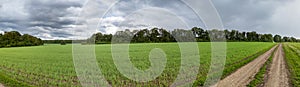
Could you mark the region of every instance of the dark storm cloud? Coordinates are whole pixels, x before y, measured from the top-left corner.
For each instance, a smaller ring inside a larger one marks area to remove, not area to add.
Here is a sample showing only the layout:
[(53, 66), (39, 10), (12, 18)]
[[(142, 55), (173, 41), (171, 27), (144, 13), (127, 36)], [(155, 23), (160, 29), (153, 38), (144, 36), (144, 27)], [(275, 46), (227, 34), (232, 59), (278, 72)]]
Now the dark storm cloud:
[(62, 20), (61, 18), (67, 17), (70, 13), (69, 14), (66, 10), (71, 7), (81, 7), (81, 3), (69, 2), (63, 2), (48, 0), (33, 0), (35, 1), (30, 1), (26, 7), (30, 15), (29, 19), (31, 23), (30, 22), (29, 26), (39, 26), (55, 28), (61, 29), (59, 28), (65, 28), (62, 26), (67, 25), (74, 24), (75, 22), (75, 20)]
[[(35, 36), (46, 35), (54, 37), (62, 37), (66, 38), (67, 36), (71, 36), (70, 32), (68, 32), (71, 27), (69, 26), (75, 24), (75, 17), (78, 16), (74, 14), (70, 8), (78, 8), (82, 7), (83, 1), (77, 0), (67, 0), (69, 1), (61, 0), (13, 0), (11, 1), (0, 1), (1, 5), (0, 10), (0, 31), (9, 31), (14, 30), (19, 31), (23, 33), (26, 33), (31, 34)], [(43, 38), (46, 39), (48, 38)]]

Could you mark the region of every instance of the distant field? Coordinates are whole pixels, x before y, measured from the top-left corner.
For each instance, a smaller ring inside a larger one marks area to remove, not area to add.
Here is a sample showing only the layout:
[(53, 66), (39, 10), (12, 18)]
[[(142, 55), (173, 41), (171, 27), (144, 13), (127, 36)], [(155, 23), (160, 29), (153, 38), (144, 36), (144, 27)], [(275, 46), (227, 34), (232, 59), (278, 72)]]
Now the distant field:
[(300, 44), (298, 43), (287, 43), (283, 45), (285, 46), (284, 47), (286, 59), (289, 71), (291, 72), (291, 81), (293, 86), (296, 87), (296, 86), (299, 87), (300, 85), (300, 60), (299, 62), (300, 58)]
[[(0, 48), (0, 83), (10, 86), (21, 86), (19, 85), (28, 86), (80, 86), (79, 82), (76, 75), (72, 57), (72, 45), (47, 45), (43, 46), (30, 47), (10, 48)], [(138, 68), (144, 70), (148, 68), (151, 64), (148, 58), (149, 52), (154, 48), (160, 48), (165, 51), (168, 61), (165, 69), (161, 76), (160, 76), (155, 80), (150, 82), (144, 83), (137, 83), (133, 81), (126, 78), (120, 74), (114, 64), (113, 60), (111, 56), (111, 45), (108, 44), (104, 45), (96, 45), (96, 56), (102, 71), (109, 83), (114, 86), (128, 86), (132, 85), (139, 86), (152, 86), (156, 85), (163, 86), (167, 86), (171, 84), (177, 76), (180, 64), (180, 51), (178, 45), (175, 43), (158, 43), (156, 44), (134, 44), (130, 45), (130, 57), (134, 65)], [(246, 42), (231, 42), (227, 44), (227, 58), (223, 78), (242, 66), (246, 64), (275, 45), (274, 43)], [(199, 72), (197, 81), (193, 84), (198, 85), (203, 85), (205, 81), (207, 73), (209, 69), (210, 65), (211, 50), (210, 49), (210, 43), (198, 43), (199, 45), (201, 66)], [(296, 45), (299, 47), (300, 50), (300, 45)], [(289, 64), (291, 65), (295, 63)]]

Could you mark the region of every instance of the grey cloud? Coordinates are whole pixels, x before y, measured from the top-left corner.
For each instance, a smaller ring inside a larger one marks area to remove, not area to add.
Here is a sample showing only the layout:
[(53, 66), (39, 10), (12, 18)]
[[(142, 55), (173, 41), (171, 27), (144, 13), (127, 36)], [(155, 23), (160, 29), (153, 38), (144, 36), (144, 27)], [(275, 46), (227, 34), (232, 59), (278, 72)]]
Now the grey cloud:
[[(0, 31), (7, 31), (16, 30), (25, 33), (31, 34), (35, 36), (41, 36), (40, 32), (41, 33), (48, 33), (50, 37), (51, 36), (60, 36), (65, 38), (66, 37), (72, 35), (63, 31), (69, 31), (70, 29), (69, 25), (71, 25), (75, 24), (75, 18), (69, 18), (71, 17), (75, 17), (78, 15), (72, 15), (75, 13), (69, 12), (71, 11), (67, 8), (80, 8), (84, 2), (80, 0), (70, 0), (66, 1), (62, 0), (17, 0), (7, 1), (3, 0), (5, 1), (0, 1), (1, 5), (0, 12), (1, 12), (0, 17)], [(55, 33), (57, 32), (64, 32), (62, 33)], [(46, 39), (48, 38), (45, 38), (41, 37), (41, 38)], [(66, 34), (64, 35), (61, 34)]]
[[(82, 18), (78, 18), (77, 23), (76, 20), (79, 12), (84, 8), (83, 5), (85, 0), (10, 0), (0, 0), (0, 31), (6, 31), (15, 30), (37, 36), (46, 39), (60, 39), (73, 37), (76, 35), (69, 32), (71, 31), (75, 33), (82, 32), (94, 32), (102, 13), (106, 11), (109, 6), (107, 3), (111, 3), (114, 1), (108, 0), (96, 0), (89, 3)], [(133, 29), (152, 27), (159, 27), (171, 29), (178, 28), (186, 28), (185, 22), (190, 28), (195, 26), (200, 27), (205, 27), (204, 25), (198, 17), (189, 6), (187, 6), (180, 0), (120, 0), (120, 2), (113, 7), (104, 17), (104, 19), (111, 19), (104, 22), (104, 24), (99, 26), (98, 31), (106, 33), (110, 33), (115, 30), (120, 29), (135, 28)], [(282, 28), (294, 28), (292, 29), (286, 29), (285, 35), (298, 28), (296, 23), (300, 21), (292, 20), (293, 23), (285, 23), (291, 19), (297, 19), (296, 15), (300, 15), (295, 12), (289, 13), (294, 17), (282, 17), (281, 15), (286, 9), (278, 11), (279, 8), (284, 8), (289, 4), (294, 2), (296, 0), (212, 0), (220, 15), (226, 28), (233, 29), (238, 29), (242, 31), (252, 31), (276, 33), (280, 32)], [(123, 20), (113, 19), (114, 17), (118, 17)], [(18, 6), (20, 8), (14, 8)], [(286, 14), (285, 16), (290, 16)], [(281, 21), (283, 22), (276, 22)]]
[(56, 37), (69, 38), (67, 37), (74, 35), (69, 33), (70, 32), (51, 32), (52, 35), (56, 35)]
[(67, 25), (74, 24), (75, 22), (75, 20), (63, 20), (59, 19), (62, 17), (66, 17), (66, 15), (71, 14), (66, 11), (66, 10), (71, 7), (80, 7), (81, 5), (81, 3), (69, 2), (64, 2), (56, 0), (57, 1), (47, 0), (41, 0), (35, 1), (37, 0), (33, 0), (29, 2), (27, 6), (27, 10), (28, 10), (30, 14), (29, 21), (33, 22), (28, 25), (31, 26), (39, 26), (55, 28), (61, 29), (59, 28), (65, 28), (62, 26)]
[[(243, 31), (256, 31), (262, 33), (266, 33), (279, 34), (288, 36), (291, 35), (296, 37), (300, 37), (300, 36), (296, 34), (298, 26), (294, 23), (298, 23), (300, 22), (293, 19), (298, 19), (300, 18), (296, 16), (299, 15), (298, 11), (299, 7), (292, 5), (296, 3), (300, 4), (298, 0), (213, 0), (213, 2), (218, 10), (225, 26), (226, 28), (231, 29), (237, 29)], [(281, 10), (284, 9), (286, 10)]]
[[(251, 26), (253, 25), (258, 26), (260, 25), (262, 21), (268, 20), (274, 13), (275, 10), (283, 4), (289, 2), (289, 0), (217, 0), (219, 1), (213, 0), (213, 2), (218, 10), (225, 26), (229, 27), (240, 26), (242, 25), (247, 26)], [(235, 27), (238, 28), (243, 28), (241, 27)]]
[(23, 21), (26, 21), (27, 17), (27, 14), (24, 8), (25, 1), (19, 0), (7, 1), (9, 0), (4, 0), (0, 1), (1, 6), (0, 11), (0, 31), (9, 31), (13, 30), (23, 31), (25, 30), (20, 30), (26, 28), (26, 23)]
[[(138, 1), (132, 0), (123, 0), (119, 2), (109, 11), (108, 12), (105, 17), (114, 16), (120, 16), (124, 17), (132, 15), (134, 15), (138, 12), (136, 11), (145, 12), (143, 13), (137, 13), (141, 15), (141, 16), (146, 15), (150, 17), (146, 19), (148, 20), (146, 21), (153, 21), (150, 23), (158, 22), (156, 23), (161, 25), (157, 27), (166, 27), (162, 24), (166, 24), (166, 26), (174, 26), (173, 28), (178, 25), (176, 22), (177, 21), (160, 22), (164, 19), (167, 20), (169, 19), (163, 18), (161, 17), (164, 16), (170, 16), (170, 14), (173, 14), (171, 18), (172, 19), (182, 18), (181, 19), (180, 21), (184, 21), (189, 27), (190, 28), (196, 26), (202, 26), (202, 28), (204, 24), (202, 22), (189, 6), (179, 0), (173, 0), (169, 1), (163, 0), (136, 0)], [(159, 10), (150, 10), (147, 8), (163, 8)], [(163, 9), (168, 12), (165, 12), (159, 11)], [(138, 18), (134, 18), (136, 19), (131, 19), (134, 20), (142, 20)], [(125, 26), (137, 25), (139, 24), (132, 24), (131, 25), (127, 25)], [(146, 8), (148, 12), (144, 11)], [(126, 22), (130, 22), (128, 19)], [(159, 13), (161, 12), (165, 14), (163, 14)], [(151, 16), (149, 15), (146, 14), (151, 14)], [(121, 24), (124, 25), (126, 24)], [(170, 28), (172, 27), (167, 27)]]

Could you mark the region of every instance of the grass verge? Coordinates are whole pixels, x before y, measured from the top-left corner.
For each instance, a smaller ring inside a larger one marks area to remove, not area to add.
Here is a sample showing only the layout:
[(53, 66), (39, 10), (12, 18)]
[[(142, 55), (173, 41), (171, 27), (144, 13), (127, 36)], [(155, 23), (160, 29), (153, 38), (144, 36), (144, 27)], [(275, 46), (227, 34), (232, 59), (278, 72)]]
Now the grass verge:
[(288, 66), (288, 69), (290, 73), (289, 79), (290, 77), (290, 85), (293, 87), (299, 87), (300, 83), (300, 79), (299, 75), (300, 77), (299, 71), (300, 73), (299, 66), (300, 62), (299, 61), (300, 56), (298, 51), (299, 49), (300, 48), (295, 45), (291, 45), (289, 42), (288, 44), (284, 44), (284, 48), (286, 61)]

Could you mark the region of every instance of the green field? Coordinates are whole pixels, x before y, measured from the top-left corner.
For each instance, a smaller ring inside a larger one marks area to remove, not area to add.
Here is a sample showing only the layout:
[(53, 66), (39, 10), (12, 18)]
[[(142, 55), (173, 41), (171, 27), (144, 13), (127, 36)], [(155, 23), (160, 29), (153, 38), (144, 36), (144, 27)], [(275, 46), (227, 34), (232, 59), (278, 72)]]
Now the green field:
[[(0, 48), (0, 82), (7, 86), (52, 86), (80, 86), (75, 70), (72, 57), (72, 45), (46, 45), (42, 46), (31, 47), (9, 48)], [(114, 86), (155, 86), (153, 85), (166, 86), (171, 85), (178, 73), (180, 64), (180, 56), (181, 58), (180, 50), (177, 43), (153, 43), (151, 44), (134, 44), (130, 45), (130, 57), (133, 64), (139, 69), (143, 70), (148, 69), (151, 64), (148, 58), (149, 52), (154, 48), (161, 48), (166, 53), (167, 57), (167, 64), (165, 69), (159, 77), (152, 81), (144, 83), (138, 83), (134, 81), (130, 80), (125, 77), (119, 72), (114, 64), (112, 57), (111, 50), (111, 45), (108, 44), (104, 45), (96, 45), (96, 53), (98, 64), (102, 71), (102, 73), (108, 81), (108, 83)], [(246, 42), (231, 42), (227, 44), (227, 58), (224, 72), (223, 73), (223, 78), (254, 59), (258, 56), (266, 51), (275, 45), (274, 43)], [(203, 85), (205, 81), (208, 70), (209, 72), (211, 52), (210, 43), (199, 43), (200, 59), (200, 64), (199, 72), (197, 80), (193, 85)]]
[(300, 44), (298, 43), (288, 43), (284, 44), (284, 47), (286, 60), (288, 67), (289, 70), (291, 74), (290, 76), (292, 85), (295, 87), (297, 86), (298, 87), (300, 86), (300, 61), (299, 63), (300, 57)]

